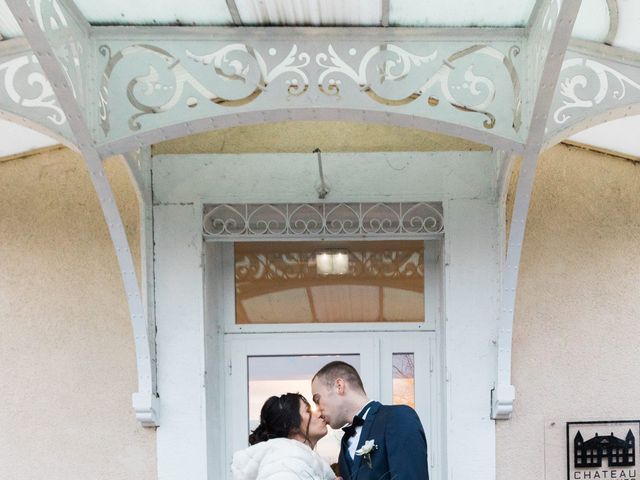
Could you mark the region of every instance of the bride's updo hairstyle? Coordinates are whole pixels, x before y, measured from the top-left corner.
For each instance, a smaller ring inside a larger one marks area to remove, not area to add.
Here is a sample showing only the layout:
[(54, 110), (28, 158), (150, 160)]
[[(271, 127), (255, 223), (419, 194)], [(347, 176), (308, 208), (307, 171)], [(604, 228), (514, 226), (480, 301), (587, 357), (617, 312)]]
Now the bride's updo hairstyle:
[(261, 410), (260, 419), (260, 423), (256, 429), (249, 435), (249, 444), (252, 445), (275, 438), (288, 438), (297, 433), (301, 433), (307, 438), (309, 426), (311, 416), (307, 424), (306, 432), (300, 432), (300, 427), (302, 419), (300, 413), (300, 403), (301, 399), (307, 406), (310, 406), (305, 397), (297, 393), (287, 393), (280, 396), (272, 396), (265, 402)]

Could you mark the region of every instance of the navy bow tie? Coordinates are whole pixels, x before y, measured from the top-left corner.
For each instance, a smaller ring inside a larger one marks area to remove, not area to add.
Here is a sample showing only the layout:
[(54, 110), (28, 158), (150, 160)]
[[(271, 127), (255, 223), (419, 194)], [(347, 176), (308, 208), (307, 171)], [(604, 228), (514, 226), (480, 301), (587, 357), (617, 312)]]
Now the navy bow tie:
[(355, 435), (356, 433), (356, 427), (361, 426), (365, 423), (365, 420), (361, 417), (357, 415), (356, 415), (353, 420), (351, 424), (341, 430), (345, 431), (344, 432), (347, 439)]

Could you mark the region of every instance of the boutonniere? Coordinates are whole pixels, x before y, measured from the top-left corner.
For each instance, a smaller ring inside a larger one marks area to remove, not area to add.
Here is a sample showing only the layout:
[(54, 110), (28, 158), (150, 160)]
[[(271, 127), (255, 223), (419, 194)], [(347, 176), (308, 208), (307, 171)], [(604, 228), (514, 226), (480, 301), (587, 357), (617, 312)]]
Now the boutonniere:
[(356, 450), (355, 455), (363, 457), (366, 461), (369, 468), (371, 469), (372, 467), (371, 452), (378, 448), (373, 439), (369, 440), (368, 439), (360, 449)]

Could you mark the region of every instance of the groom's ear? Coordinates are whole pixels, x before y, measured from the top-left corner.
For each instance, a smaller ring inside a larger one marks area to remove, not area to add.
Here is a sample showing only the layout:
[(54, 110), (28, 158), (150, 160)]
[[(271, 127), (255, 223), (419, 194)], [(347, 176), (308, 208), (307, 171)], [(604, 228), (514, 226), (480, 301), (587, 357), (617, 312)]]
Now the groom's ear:
[(341, 378), (337, 378), (335, 382), (335, 386), (338, 394), (340, 395), (344, 395), (346, 391), (346, 382)]

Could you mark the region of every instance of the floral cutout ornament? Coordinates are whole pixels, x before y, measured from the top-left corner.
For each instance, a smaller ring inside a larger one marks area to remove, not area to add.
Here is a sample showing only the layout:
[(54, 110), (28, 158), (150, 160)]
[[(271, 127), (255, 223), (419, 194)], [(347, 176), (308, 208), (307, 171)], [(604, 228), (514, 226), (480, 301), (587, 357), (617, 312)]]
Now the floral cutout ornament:
[(372, 468), (371, 452), (377, 449), (378, 447), (373, 439), (367, 440), (361, 448), (355, 451), (355, 455), (361, 456), (366, 460), (367, 464), (370, 469)]

